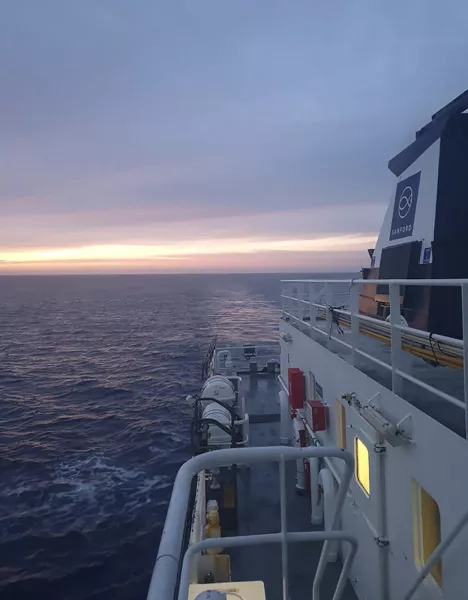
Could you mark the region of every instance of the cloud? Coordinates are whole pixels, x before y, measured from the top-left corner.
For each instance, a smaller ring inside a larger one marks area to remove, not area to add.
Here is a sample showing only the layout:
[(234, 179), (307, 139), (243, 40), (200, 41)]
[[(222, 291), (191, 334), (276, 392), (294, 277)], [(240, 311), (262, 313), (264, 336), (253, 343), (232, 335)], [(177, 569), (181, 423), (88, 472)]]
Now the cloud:
[(393, 181), (385, 163), (404, 146), (437, 109), (465, 88), (465, 58), (468, 48), (465, 26), (468, 7), (463, 1), (416, 0), (409, 5), (402, 0), (383, 5), (369, 1), (326, 4), (299, 0), (293, 7), (281, 2), (240, 0), (230, 3), (216, 1), (163, 3), (149, 1), (107, 0), (98, 3), (57, 0), (23, 3), (6, 0), (0, 25), (0, 74), (3, 89), (0, 100), (0, 249), (112, 244), (146, 244), (172, 235), (179, 240), (251, 236), (255, 227), (260, 239), (272, 238), (322, 234), (377, 233)]
[[(177, 204), (166, 207), (140, 207), (70, 213), (58, 215), (36, 215), (32, 218), (25, 220), (23, 215), (6, 217), (2, 220), (5, 228), (1, 245), (4, 251), (12, 250), (61, 248), (96, 245), (145, 245), (175, 243), (187, 245), (192, 241), (202, 242), (207, 239), (236, 239), (245, 238), (263, 240), (291, 239), (310, 240), (323, 237), (328, 233), (335, 237), (353, 233), (377, 236), (374, 222), (382, 220), (386, 205), (325, 206), (313, 209), (291, 210), (286, 209), (276, 211), (260, 206), (247, 217), (239, 207), (220, 206), (213, 209), (209, 206), (196, 219), (188, 208)], [(199, 206), (198, 213), (203, 211)]]

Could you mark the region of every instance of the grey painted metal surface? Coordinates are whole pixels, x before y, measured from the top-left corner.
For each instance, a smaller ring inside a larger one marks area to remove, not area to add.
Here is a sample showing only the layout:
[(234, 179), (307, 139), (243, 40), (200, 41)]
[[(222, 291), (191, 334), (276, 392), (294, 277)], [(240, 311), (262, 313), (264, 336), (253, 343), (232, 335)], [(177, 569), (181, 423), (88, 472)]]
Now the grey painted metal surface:
[[(239, 480), (239, 503), (238, 512), (241, 535), (278, 533), (280, 526), (279, 470), (278, 463), (271, 462), (272, 453), (286, 458), (285, 470), (288, 535), (294, 534), (288, 541), (298, 541), (297, 532), (318, 529), (310, 525), (310, 502), (307, 496), (296, 495), (294, 482), (296, 453), (305, 456), (302, 450), (282, 447), (273, 449), (270, 445), (279, 442), (279, 423), (267, 420), (251, 425), (252, 443), (260, 447), (254, 448), (253, 459), (247, 462), (245, 449), (235, 450), (236, 456), (231, 455), (232, 450), (221, 451), (193, 459), (182, 468), (184, 479), (191, 478), (193, 472), (200, 467), (198, 458), (208, 457), (209, 461), (217, 460), (215, 456), (229, 457), (229, 462), (239, 454), (243, 464), (250, 462), (250, 468), (241, 468)], [(281, 554), (279, 547), (270, 545), (266, 547), (250, 546), (241, 548), (233, 547), (229, 551), (234, 579), (262, 579), (265, 583), (268, 600), (280, 600), (283, 596), (281, 586)], [(172, 600), (173, 589), (165, 575), (169, 574), (172, 582), (177, 574), (179, 556), (174, 551), (174, 545), (180, 548), (179, 535), (168, 524), (174, 513), (178, 515), (178, 520), (185, 518), (186, 506), (178, 492), (182, 488), (176, 483), (165, 526), (148, 596), (149, 600)], [(320, 542), (305, 541), (301, 537), (300, 544), (288, 545), (289, 594), (292, 599), (310, 596), (314, 574), (320, 559), (322, 548)], [(259, 414), (269, 415), (278, 411), (278, 392), (281, 388), (274, 377), (247, 377), (241, 382), (241, 391), (249, 408)], [(355, 600), (356, 596), (345, 575), (340, 581), (341, 563), (328, 565), (320, 588), (331, 598), (338, 584), (344, 589), (344, 600)], [(353, 457), (336, 448), (332, 448), (334, 456), (345, 457), (352, 476)], [(321, 448), (319, 454), (328, 454)], [(262, 462), (268, 456), (269, 463)], [(346, 494), (346, 481), (343, 489)], [(174, 503), (175, 496), (180, 499)]]
[[(293, 448), (281, 446), (217, 450), (192, 458), (183, 465), (177, 474), (169, 506), (148, 594), (148, 600), (172, 600), (176, 585), (179, 561), (181, 557), (183, 530), (188, 506), (190, 486), (193, 478), (201, 471), (234, 464), (252, 464), (279, 461), (282, 457), (286, 460), (294, 460), (311, 458), (331, 457), (343, 460), (346, 466), (337, 495), (333, 528), (337, 524), (339, 516), (353, 472), (354, 458), (349, 452), (333, 447), (319, 447)], [(322, 575), (326, 563), (325, 554), (327, 542), (325, 542), (318, 568), (318, 572)]]

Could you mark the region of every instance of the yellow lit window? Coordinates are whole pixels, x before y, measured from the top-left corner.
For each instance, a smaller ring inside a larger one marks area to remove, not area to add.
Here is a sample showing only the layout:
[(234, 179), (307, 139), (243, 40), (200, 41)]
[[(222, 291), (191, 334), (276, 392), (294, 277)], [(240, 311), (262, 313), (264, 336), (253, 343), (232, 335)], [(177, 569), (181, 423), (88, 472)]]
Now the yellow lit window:
[(336, 400), (336, 436), (337, 446), (340, 448), (346, 449), (346, 410), (342, 403), (338, 400)]
[(369, 453), (367, 446), (357, 437), (355, 439), (355, 475), (356, 479), (365, 493), (369, 496), (370, 494), (370, 476)]
[[(436, 502), (427, 491), (414, 480), (412, 483), (413, 507), (413, 531), (415, 563), (420, 569), (424, 566), (435, 549), (439, 545), (441, 538), (441, 534), (440, 515), (438, 506)], [(431, 574), (435, 581), (441, 586), (442, 582), (442, 564), (440, 559), (431, 570)]]

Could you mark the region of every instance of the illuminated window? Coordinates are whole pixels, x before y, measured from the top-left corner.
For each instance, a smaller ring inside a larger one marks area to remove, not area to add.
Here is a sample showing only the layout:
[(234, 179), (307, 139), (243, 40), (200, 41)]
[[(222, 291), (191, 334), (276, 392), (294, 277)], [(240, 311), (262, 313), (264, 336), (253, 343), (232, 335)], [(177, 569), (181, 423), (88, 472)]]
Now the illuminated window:
[[(436, 502), (425, 489), (413, 479), (412, 484), (413, 508), (413, 528), (414, 550), (415, 563), (420, 569), (424, 566), (435, 549), (440, 544), (441, 536), (440, 515), (438, 506)], [(435, 581), (441, 586), (442, 582), (442, 564), (440, 559), (431, 570), (431, 574)]]
[(357, 481), (365, 493), (369, 496), (370, 494), (370, 476), (369, 453), (367, 446), (357, 437), (355, 439), (355, 476)]
[(337, 447), (345, 449), (346, 447), (346, 410), (343, 404), (338, 400), (336, 400), (336, 437)]

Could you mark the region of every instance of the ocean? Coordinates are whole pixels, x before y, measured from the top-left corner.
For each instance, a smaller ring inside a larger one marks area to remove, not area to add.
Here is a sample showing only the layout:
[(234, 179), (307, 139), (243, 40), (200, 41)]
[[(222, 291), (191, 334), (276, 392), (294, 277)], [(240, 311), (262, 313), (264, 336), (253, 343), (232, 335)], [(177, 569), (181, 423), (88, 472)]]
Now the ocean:
[(0, 276), (0, 597), (4, 600), (54, 599), (85, 600), (133, 600), (145, 598), (175, 473), (190, 454), (188, 430), (191, 415), (184, 396), (199, 392), (201, 360), (212, 337), (243, 343), (255, 340), (277, 341), (281, 277), (277, 274), (238, 275)]

